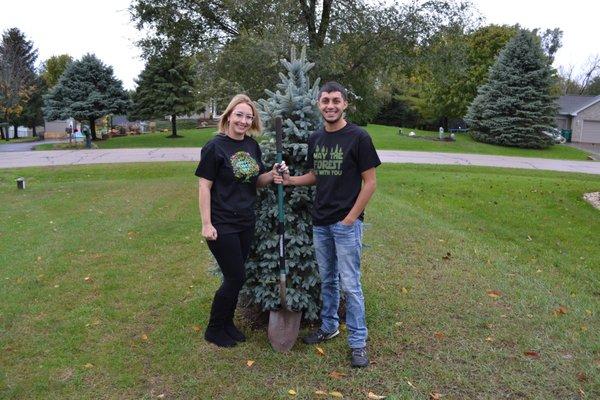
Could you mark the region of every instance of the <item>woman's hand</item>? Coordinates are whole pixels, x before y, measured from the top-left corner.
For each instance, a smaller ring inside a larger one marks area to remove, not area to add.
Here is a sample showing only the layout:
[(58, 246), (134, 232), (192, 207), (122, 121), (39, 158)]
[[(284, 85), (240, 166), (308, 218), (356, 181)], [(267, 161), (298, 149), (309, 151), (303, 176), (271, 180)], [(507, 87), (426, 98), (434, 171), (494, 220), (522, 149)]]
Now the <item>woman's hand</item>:
[(207, 240), (208, 240), (212, 241), (217, 239), (217, 231), (212, 224), (208, 224), (210, 225), (203, 225), (202, 230), (202, 236)]
[(288, 185), (290, 184), (290, 180), (289, 169), (284, 160), (280, 163), (273, 164), (273, 179), (275, 184), (279, 184)]

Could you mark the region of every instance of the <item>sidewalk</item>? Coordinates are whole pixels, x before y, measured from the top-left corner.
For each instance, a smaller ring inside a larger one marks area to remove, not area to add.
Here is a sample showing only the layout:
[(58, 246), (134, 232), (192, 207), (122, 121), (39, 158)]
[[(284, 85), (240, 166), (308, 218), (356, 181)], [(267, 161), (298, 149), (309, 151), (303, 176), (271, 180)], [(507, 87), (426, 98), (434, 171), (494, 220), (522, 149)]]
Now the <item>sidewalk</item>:
[[(156, 162), (176, 161), (199, 162), (200, 148), (141, 148), (139, 149), (125, 149), (65, 150), (14, 152), (0, 154), (0, 169), (37, 166), (80, 165), (85, 164)], [(377, 152), (383, 162), (399, 163), (449, 165), (466, 165), (545, 170), (568, 172), (574, 172), (600, 175), (600, 162), (588, 161), (559, 160), (523, 157), (496, 156), (475, 154), (443, 153), (387, 150), (381, 150)]]

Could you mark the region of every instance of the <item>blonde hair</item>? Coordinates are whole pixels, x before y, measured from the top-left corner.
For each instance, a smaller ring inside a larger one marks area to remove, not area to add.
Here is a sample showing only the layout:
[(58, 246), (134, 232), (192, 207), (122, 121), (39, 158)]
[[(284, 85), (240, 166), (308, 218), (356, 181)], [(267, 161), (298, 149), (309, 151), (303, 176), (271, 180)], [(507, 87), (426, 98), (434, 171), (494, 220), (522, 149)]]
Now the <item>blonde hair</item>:
[(258, 111), (257, 107), (251, 99), (247, 95), (241, 94), (236, 94), (232, 99), (225, 110), (222, 114), (218, 126), (219, 132), (224, 133), (228, 132), (229, 126), (229, 118), (235, 107), (240, 104), (247, 104), (252, 110), (253, 116), (254, 118), (250, 127), (249, 132), (257, 134), (260, 134), (262, 130), (262, 125)]

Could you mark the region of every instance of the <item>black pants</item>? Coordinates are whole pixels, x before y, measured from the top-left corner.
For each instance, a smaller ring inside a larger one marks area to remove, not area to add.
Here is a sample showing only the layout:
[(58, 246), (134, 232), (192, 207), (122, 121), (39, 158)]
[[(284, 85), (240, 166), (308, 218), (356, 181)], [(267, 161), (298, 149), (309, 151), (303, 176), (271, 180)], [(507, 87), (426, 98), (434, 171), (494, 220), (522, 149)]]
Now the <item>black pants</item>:
[(237, 304), (239, 293), (245, 281), (245, 262), (248, 256), (254, 233), (254, 226), (252, 228), (239, 233), (223, 234), (219, 234), (216, 240), (207, 242), (209, 248), (216, 260), (224, 277), (223, 282), (215, 294), (209, 324), (209, 326), (219, 327), (224, 323), (231, 321)]

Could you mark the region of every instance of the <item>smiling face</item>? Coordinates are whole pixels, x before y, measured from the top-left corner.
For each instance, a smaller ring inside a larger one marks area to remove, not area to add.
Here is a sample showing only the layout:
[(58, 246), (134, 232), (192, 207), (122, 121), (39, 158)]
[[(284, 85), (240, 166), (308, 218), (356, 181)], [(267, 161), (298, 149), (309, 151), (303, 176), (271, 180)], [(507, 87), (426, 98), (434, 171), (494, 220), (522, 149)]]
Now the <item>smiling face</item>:
[(339, 91), (328, 92), (321, 93), (319, 99), (319, 108), (327, 126), (334, 128), (345, 123), (343, 119), (343, 113), (347, 107), (347, 102)]
[(245, 103), (240, 103), (234, 107), (228, 119), (228, 132), (232, 137), (237, 138), (241, 138), (248, 133), (252, 125), (253, 121), (255, 117), (253, 113), (253, 109), (249, 105)]

